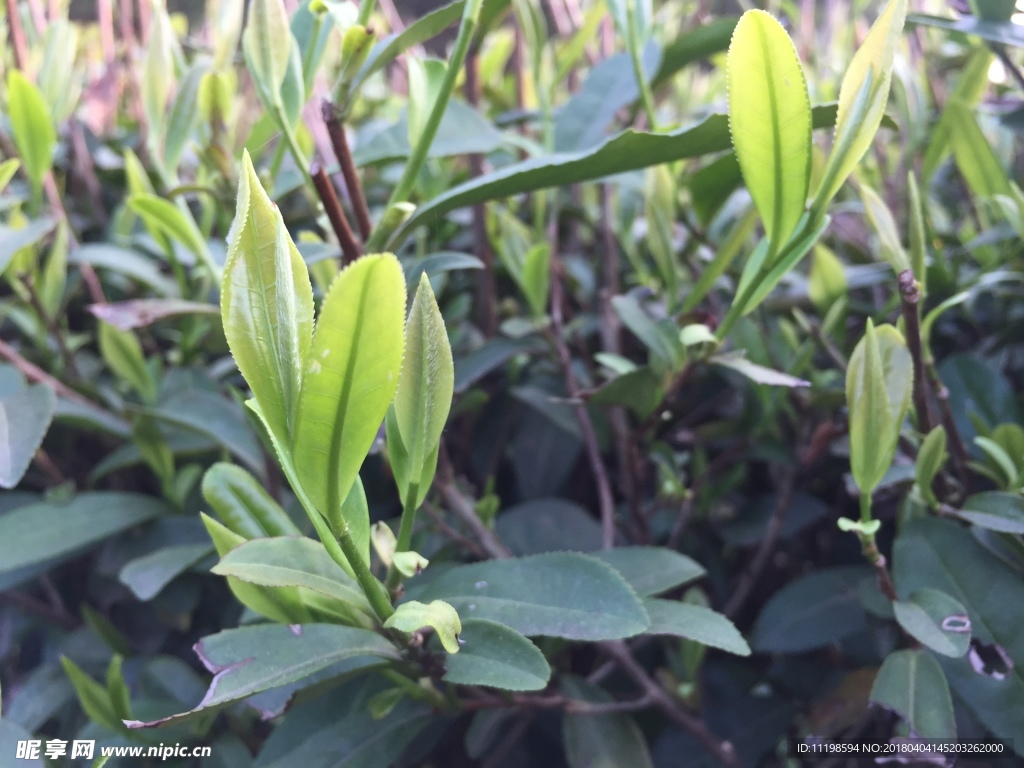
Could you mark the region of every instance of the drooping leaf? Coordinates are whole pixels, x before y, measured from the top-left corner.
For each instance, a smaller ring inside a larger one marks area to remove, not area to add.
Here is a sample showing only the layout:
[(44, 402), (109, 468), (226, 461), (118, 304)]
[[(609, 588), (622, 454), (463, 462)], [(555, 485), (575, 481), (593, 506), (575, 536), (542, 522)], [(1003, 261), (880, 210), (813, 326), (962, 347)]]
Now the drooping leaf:
[(921, 650), (900, 650), (892, 653), (886, 658), (878, 672), (870, 697), (871, 701), (896, 712), (909, 723), (913, 731), (922, 738), (943, 739), (955, 738), (956, 730), (949, 687), (941, 667), (928, 652)]
[(542, 653), (530, 640), (508, 627), (494, 622), (481, 619), (470, 619), (463, 623), (460, 638), (464, 644), (459, 653), (446, 658), (447, 671), (443, 677), (447, 682), (464, 685), (476, 685), (511, 690), (541, 690), (546, 686), (552, 671)]
[(904, 601), (893, 602), (893, 609), (897, 622), (913, 637), (934, 651), (945, 656), (959, 657), (967, 653), (970, 642), (970, 621), (965, 608), (956, 600), (940, 590), (926, 588), (917, 590)]
[(399, 605), (396, 610), (385, 622), (384, 626), (407, 632), (414, 632), (425, 627), (431, 627), (436, 633), (444, 649), (450, 654), (458, 654), (460, 647), (459, 636), (462, 630), (462, 626), (459, 615), (451, 605), (441, 600), (434, 600), (427, 604), (413, 600)]
[(0, 225), (0, 275), (6, 270), (16, 255), (26, 249), (34, 246), (53, 230), (56, 222), (47, 216), (30, 221), (26, 226), (16, 229), (6, 226)]
[(49, 386), (42, 384), (32, 384), (0, 398), (0, 488), (11, 489), (17, 486), (45, 437), (56, 410), (57, 400), (55, 393)]
[(362, 257), (343, 270), (324, 299), (312, 344), (306, 359), (293, 442), (294, 463), (301, 483), (318, 509), (325, 514), (345, 501), (392, 400), (398, 383), (403, 354), (404, 278), (400, 263), (390, 254)]
[(681, 637), (743, 656), (750, 656), (751, 650), (746, 641), (728, 618), (703, 606), (679, 601), (649, 598), (644, 601), (644, 606), (650, 618), (651, 624), (646, 633), (658, 635), (672, 635)]
[(775, 251), (788, 240), (805, 209), (811, 168), (811, 108), (804, 74), (794, 45), (781, 25), (768, 12), (753, 10), (744, 13), (735, 29), (730, 46), (727, 67), (729, 87), (729, 123), (734, 147), (748, 189), (761, 216), (767, 237)]
[(150, 722), (130, 721), (124, 723), (130, 728), (152, 727), (184, 719), (204, 711), (208, 711), (261, 692), (285, 685), (341, 662), (351, 671), (380, 664), (382, 660), (397, 659), (396, 649), (379, 634), (364, 629), (320, 624), (306, 624), (296, 628), (274, 623), (227, 630), (205, 638), (195, 645), (194, 650), (204, 665), (214, 675), (209, 690), (192, 711)]
[(713, 356), (707, 361), (712, 364), (724, 367), (738, 372), (747, 378), (759, 384), (771, 386), (780, 386), (794, 388), (810, 386), (810, 382), (770, 368), (753, 363), (742, 354), (727, 353)]
[(288, 445), (295, 426), (303, 366), (308, 356), (313, 334), (313, 294), (306, 266), (286, 231), (280, 214), (263, 189), (246, 152), (240, 177), (236, 214), (228, 239), (228, 252), (221, 292), (221, 309), (225, 335), (239, 368), (260, 404), (270, 427), (284, 445)]
[(22, 164), (34, 188), (38, 191), (51, 167), (57, 136), (47, 105), (37, 87), (19, 70), (11, 68), (7, 76), (7, 105), (14, 142), (21, 157)]
[(962, 503), (962, 508), (956, 512), (957, 516), (973, 524), (986, 529), (1015, 534), (1024, 534), (1024, 498), (1018, 493), (988, 491), (972, 495)]
[(442, 599), (449, 603), (464, 617), (489, 619), (510, 627), (527, 636), (541, 635), (581, 640), (601, 640), (627, 637), (643, 632), (648, 625), (647, 615), (635, 593), (615, 570), (594, 558), (575, 553), (552, 553), (507, 560), (495, 560), (452, 568), (422, 585), (410, 582), (407, 594), (417, 600)]
[(188, 301), (180, 299), (135, 299), (124, 301), (89, 305), (89, 311), (99, 319), (123, 331), (144, 327), (168, 318), (184, 316), (199, 316), (220, 315), (220, 310), (218, 306), (208, 303)]
[(118, 572), (118, 579), (130, 589), (139, 600), (146, 601), (153, 599), (176, 577), (201, 561), (215, 551), (210, 543), (199, 544), (184, 544), (165, 547), (130, 561)]
[(907, 15), (907, 24), (931, 26), (949, 31), (972, 35), (991, 42), (1017, 47), (1024, 47), (1024, 31), (1020, 30), (1020, 25), (1012, 22), (998, 22), (985, 20), (969, 15), (954, 19), (919, 13)]
[(57, 558), (65, 558), (122, 531), (171, 511), (165, 503), (156, 498), (139, 494), (101, 491), (79, 494), (67, 503), (40, 502), (26, 505), (0, 517), (0, 573), (6, 573), (31, 564)]

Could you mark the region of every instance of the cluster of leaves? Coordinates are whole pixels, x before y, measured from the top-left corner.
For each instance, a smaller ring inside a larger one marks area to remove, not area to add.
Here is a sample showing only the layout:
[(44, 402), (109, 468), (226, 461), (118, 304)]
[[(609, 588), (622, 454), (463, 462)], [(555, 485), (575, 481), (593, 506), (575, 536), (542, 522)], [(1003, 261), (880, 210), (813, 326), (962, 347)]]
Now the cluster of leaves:
[[(101, 745), (209, 744), (203, 768), (293, 765), (793, 765), (787, 738), (984, 738), (1024, 755), (1024, 437), (1021, 287), (1024, 193), (1011, 176), (1024, 113), (1012, 1), (978, 0), (956, 17), (908, 13), (907, 0), (749, 10), (738, 18), (682, 0), (461, 0), (400, 16), (392, 2), (219, 0), (186, 18), (155, 2), (103, 4), (96, 23), (70, 22), (65, 2), (8, 1), (0, 123), (0, 358), (0, 763), (28, 739), (96, 739)], [(833, 20), (864, 12), (857, 40)]]

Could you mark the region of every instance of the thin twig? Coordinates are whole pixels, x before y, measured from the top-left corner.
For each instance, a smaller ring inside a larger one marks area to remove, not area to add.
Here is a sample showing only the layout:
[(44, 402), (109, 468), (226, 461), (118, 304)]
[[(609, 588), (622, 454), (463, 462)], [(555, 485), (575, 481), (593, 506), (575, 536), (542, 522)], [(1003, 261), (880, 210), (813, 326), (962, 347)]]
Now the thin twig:
[(927, 396), (927, 383), (925, 379), (919, 309), (921, 294), (920, 288), (911, 269), (906, 269), (898, 275), (897, 280), (901, 302), (901, 308), (905, 326), (907, 347), (911, 355), (913, 367), (913, 400), (917, 421), (918, 431), (924, 434), (931, 432), (932, 421)]
[(54, 338), (66, 369), (76, 380), (82, 378), (72, 352), (68, 346), (62, 330), (56, 322), (45, 309), (32, 281), (25, 275), (17, 275), (18, 279), (27, 296), (30, 305), (42, 324)]
[(362, 250), (353, 233), (339, 201), (334, 188), (323, 166), (318, 163), (314, 163), (310, 171), (314, 186), (341, 247), (343, 255), (342, 265), (346, 266), (361, 256)]
[(31, 381), (48, 385), (59, 395), (67, 399), (97, 410), (104, 410), (97, 405), (64, 384), (20, 355), (16, 350), (4, 341), (0, 339), (0, 355), (18, 369)]
[(8, 27), (14, 58), (15, 67), (28, 74), (26, 69), (29, 58), (28, 46), (18, 7), (17, 0), (6, 0), (7, 18)]
[(477, 542), (464, 535), (455, 529), (446, 522), (441, 515), (439, 510), (427, 501), (420, 507), (427, 515), (438, 529), (448, 538), (464, 547), (478, 557), (482, 559), (487, 559), (488, 555), (487, 551)]
[(600, 647), (616, 661), (626, 674), (630, 676), (641, 689), (667, 717), (692, 735), (711, 752), (720, 763), (731, 768), (744, 768), (730, 741), (720, 741), (702, 720), (689, 713), (648, 675), (646, 671), (636, 660), (622, 641), (604, 642)]
[(748, 569), (741, 575), (738, 585), (722, 611), (727, 617), (734, 618), (744, 605), (754, 586), (759, 580), (773, 553), (784, 523), (786, 513), (791, 503), (795, 480), (795, 471), (790, 470), (785, 472), (779, 485), (776, 502), (756, 553)]
[(498, 559), (512, 558), (512, 553), (502, 544), (498, 538), (480, 519), (475, 510), (472, 500), (466, 497), (455, 484), (454, 471), (446, 447), (442, 441), (439, 453), (437, 470), (434, 480), (434, 488), (438, 491), (448, 510), (455, 514), (467, 527), (476, 538), (480, 545), (490, 557)]
[(593, 425), (585, 405), (579, 398), (580, 391), (573, 371), (571, 355), (564, 337), (563, 296), (559, 253), (557, 247), (556, 216), (552, 217), (550, 269), (550, 302), (551, 326), (549, 336), (555, 349), (569, 396), (574, 402), (574, 409), (590, 466), (597, 488), (602, 530), (602, 545), (605, 550), (614, 547), (615, 527), (615, 513), (610, 481), (601, 455)]
[(329, 136), (330, 141), (342, 173), (361, 237), (364, 242), (369, 239), (372, 228), (369, 209), (352, 155), (345, 130), (340, 121), (336, 108), (330, 101), (325, 99), (321, 104), (321, 114)]
[(942, 424), (946, 432), (948, 444), (954, 469), (962, 487), (963, 495), (970, 495), (971, 489), (968, 453), (952, 411), (949, 399), (949, 391), (942, 381), (934, 362), (930, 357), (925, 362), (925, 374), (938, 404)]

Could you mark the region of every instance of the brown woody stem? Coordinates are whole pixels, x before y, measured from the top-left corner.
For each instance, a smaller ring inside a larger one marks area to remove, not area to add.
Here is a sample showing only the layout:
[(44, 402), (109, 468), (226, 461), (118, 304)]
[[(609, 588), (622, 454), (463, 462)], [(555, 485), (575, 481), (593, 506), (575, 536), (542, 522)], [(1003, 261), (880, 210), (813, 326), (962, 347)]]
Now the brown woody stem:
[(347, 265), (362, 255), (362, 250), (352, 231), (333, 186), (324, 168), (318, 163), (314, 163), (310, 171), (314, 186), (341, 247), (343, 255), (343, 267)]
[(331, 102), (325, 99), (321, 105), (321, 113), (344, 180), (361, 238), (365, 241), (369, 239), (372, 228), (369, 209), (352, 155), (344, 128), (341, 124), (336, 108)]

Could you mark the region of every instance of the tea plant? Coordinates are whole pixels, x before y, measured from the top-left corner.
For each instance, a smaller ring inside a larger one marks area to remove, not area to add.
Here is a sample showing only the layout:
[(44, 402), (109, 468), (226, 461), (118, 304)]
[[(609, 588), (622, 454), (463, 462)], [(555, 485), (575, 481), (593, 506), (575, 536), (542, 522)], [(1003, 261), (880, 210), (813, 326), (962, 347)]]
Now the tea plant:
[[(737, 17), (689, 0), (464, 0), (421, 8), (388, 0), (218, 0), (182, 16), (157, 3), (98, 2), (95, 21), (71, 20), (65, 3), (7, 2), (0, 149), (0, 274), (3, 280), (0, 385), (0, 762), (77, 761), (58, 745), (89, 739), (102, 746), (209, 745), (205, 757), (89, 757), (83, 764), (243, 766), (526, 765), (844, 765), (845, 755), (796, 756), (793, 740), (973, 739), (983, 749), (1023, 754), (1024, 424), (1019, 396), (1024, 195), (1015, 176), (1023, 88), (1013, 3), (979, 1), (951, 16), (909, 12), (907, 0), (756, 7)], [(855, 35), (834, 19), (857, 18)]]

